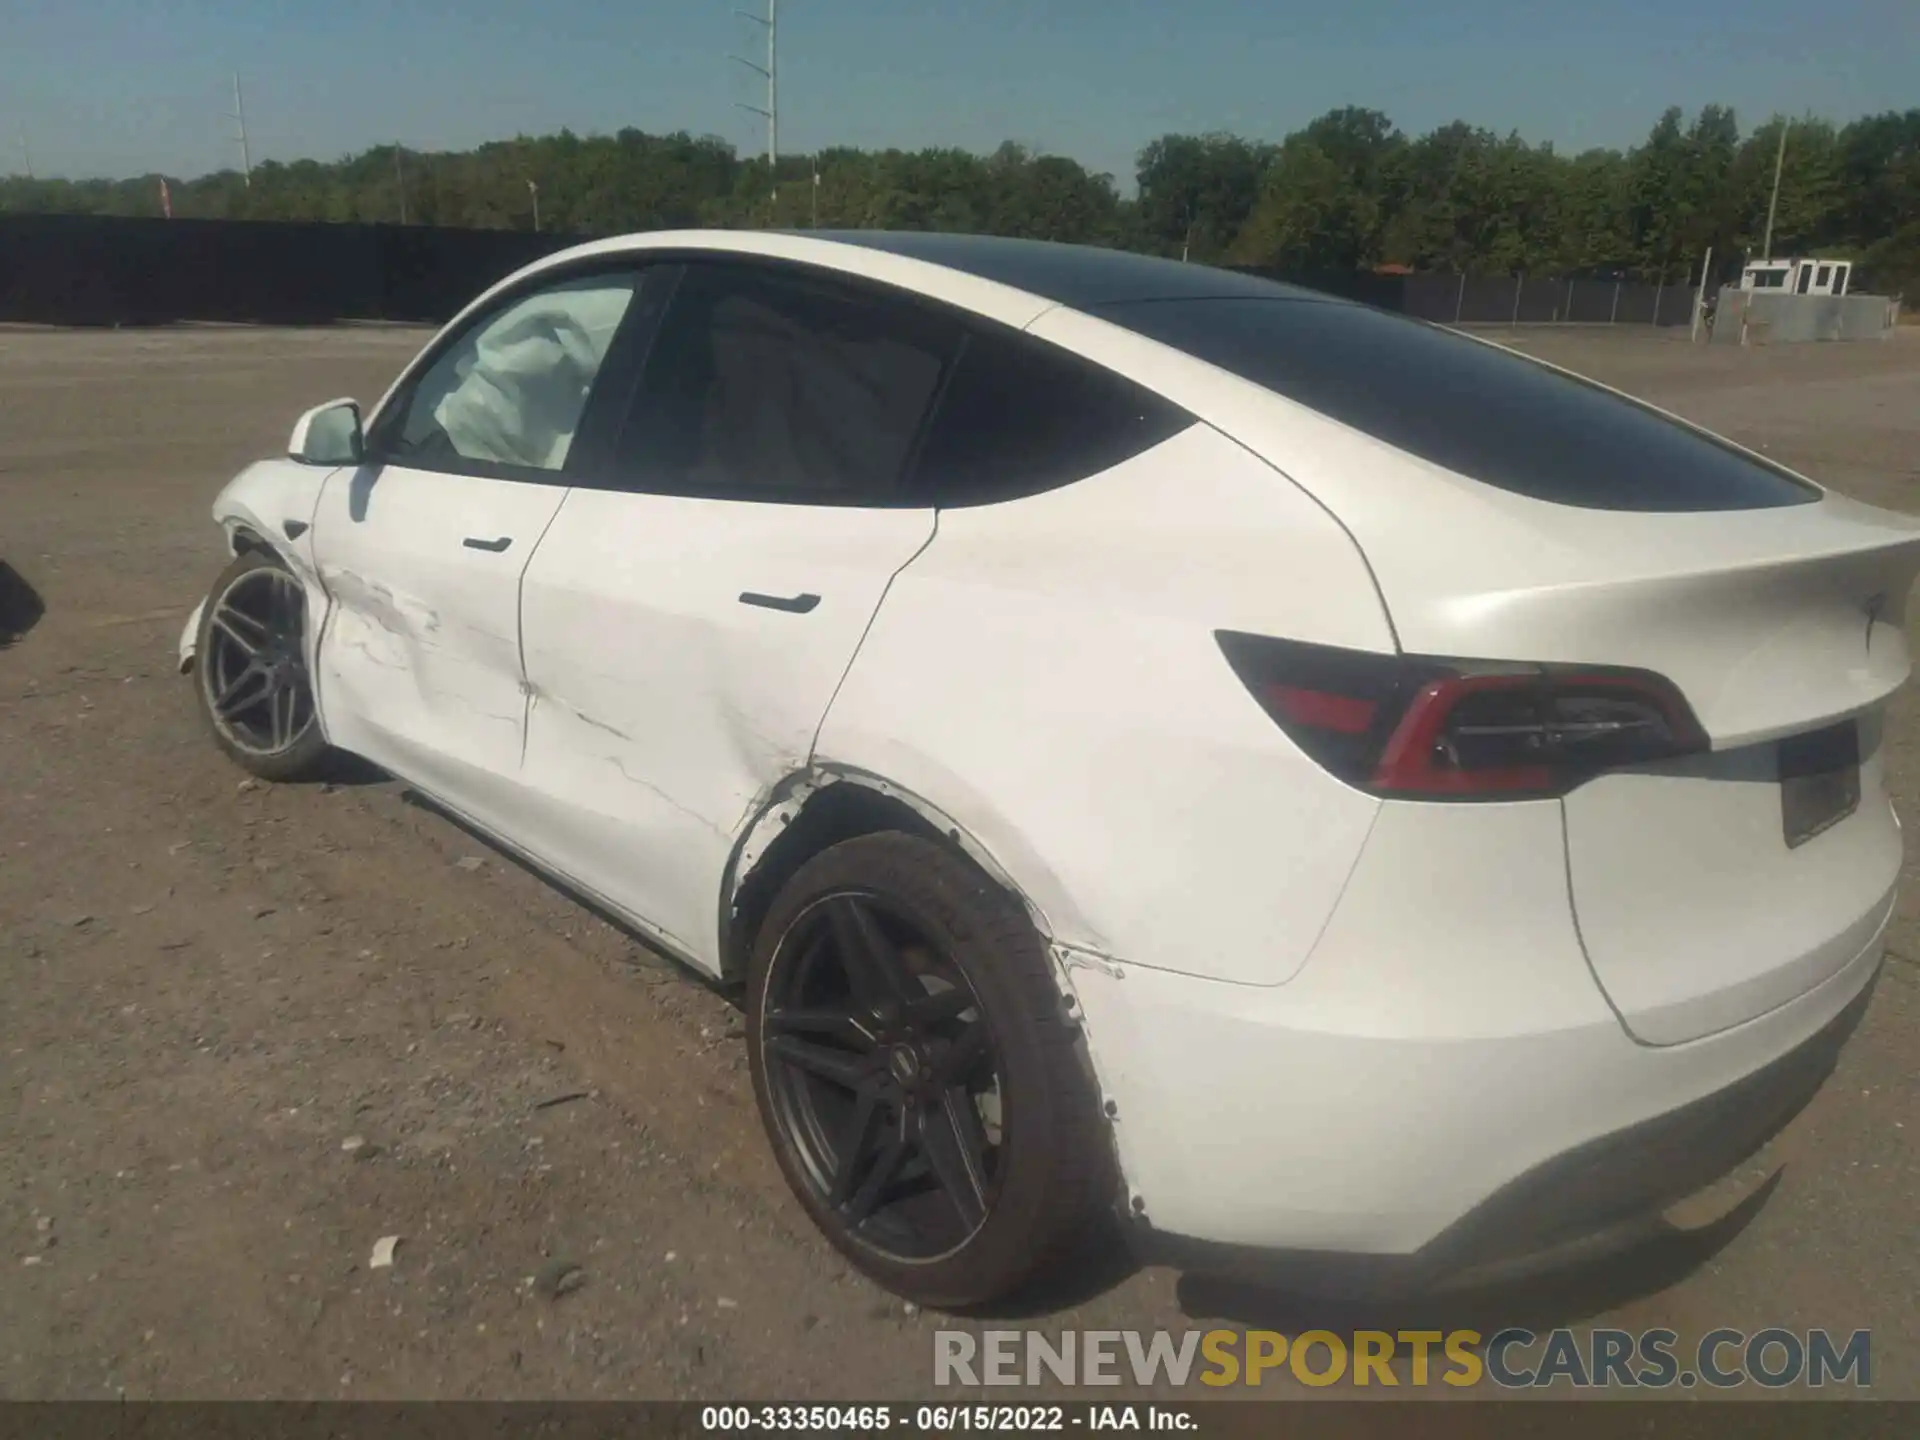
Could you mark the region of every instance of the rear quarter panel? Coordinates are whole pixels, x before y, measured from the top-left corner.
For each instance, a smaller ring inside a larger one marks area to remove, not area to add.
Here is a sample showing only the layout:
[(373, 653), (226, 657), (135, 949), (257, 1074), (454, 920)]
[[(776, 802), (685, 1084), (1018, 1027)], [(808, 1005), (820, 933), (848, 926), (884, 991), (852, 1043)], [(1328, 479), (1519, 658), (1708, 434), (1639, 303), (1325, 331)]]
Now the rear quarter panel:
[(1043, 917), (1055, 942), (1131, 963), (1249, 984), (1280, 984), (1300, 967), (1332, 910), (1377, 811), (1377, 802), (1339, 784), (1300, 753), (1248, 696), (1221, 656), (1212, 631), (1229, 628), (1369, 649), (1392, 649), (1392, 635), (1359, 552), (1319, 506), (1247, 450), (1202, 423), (1102, 475), (1026, 500), (942, 511), (934, 542), (897, 577), (820, 730), (815, 761), (870, 771), (940, 807), (995, 859)]

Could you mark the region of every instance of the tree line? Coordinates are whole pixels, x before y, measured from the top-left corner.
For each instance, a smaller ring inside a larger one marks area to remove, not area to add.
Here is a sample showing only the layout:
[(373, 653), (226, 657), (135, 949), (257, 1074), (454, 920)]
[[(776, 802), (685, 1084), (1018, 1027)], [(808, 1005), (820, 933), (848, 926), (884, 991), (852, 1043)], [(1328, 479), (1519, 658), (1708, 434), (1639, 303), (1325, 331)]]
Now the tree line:
[[(1569, 154), (1458, 121), (1412, 137), (1376, 109), (1336, 108), (1275, 144), (1224, 134), (1161, 136), (1138, 153), (1135, 197), (1123, 196), (1113, 177), (1010, 142), (985, 156), (957, 149), (830, 150), (781, 158), (777, 169), (717, 138), (623, 130), (612, 136), (525, 136), (455, 153), (380, 147), (330, 163), (301, 160), (166, 182), (174, 216), (532, 228), (589, 234), (685, 226), (951, 229), (1075, 241), (1303, 274), (1335, 274), (1388, 266), (1478, 273), (1603, 274), (1675, 281), (1697, 273), (1709, 246), (1722, 276), (1762, 248), (1776, 161), (1782, 161), (1771, 239), (1774, 254), (1841, 254), (1857, 259), (1861, 281), (1902, 292), (1920, 282), (1920, 107), (1847, 122), (1774, 119), (1743, 134), (1731, 108), (1708, 104), (1689, 120), (1677, 106), (1664, 112), (1641, 145)], [(8, 179), (0, 182), (0, 211), (159, 215), (162, 176), (117, 180)]]

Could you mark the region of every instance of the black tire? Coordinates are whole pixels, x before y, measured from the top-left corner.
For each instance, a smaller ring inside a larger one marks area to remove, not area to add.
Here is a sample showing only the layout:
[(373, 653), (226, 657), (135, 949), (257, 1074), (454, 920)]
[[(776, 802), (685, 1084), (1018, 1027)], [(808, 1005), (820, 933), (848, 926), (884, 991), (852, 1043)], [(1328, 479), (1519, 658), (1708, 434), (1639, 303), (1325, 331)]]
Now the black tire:
[[(1002, 1299), (1024, 1288), (1079, 1247), (1096, 1212), (1114, 1198), (1111, 1147), (1077, 1026), (1069, 1018), (1041, 940), (1020, 905), (963, 858), (928, 839), (887, 831), (841, 842), (811, 859), (779, 890), (758, 933), (749, 966), (748, 1040), (755, 1097), (781, 1169), (797, 1198), (836, 1248), (882, 1287), (917, 1303), (956, 1310)], [(892, 1000), (867, 1005), (850, 954), (891, 957), (905, 979), (905, 1013)], [(851, 1140), (874, 1132), (869, 1161), (845, 1162)], [(841, 1007), (862, 1019), (850, 1030), (839, 1018)], [(873, 1184), (890, 1159), (894, 1178)]]
[(237, 556), (213, 583), (200, 619), (193, 672), (197, 704), (219, 748), (255, 777), (274, 782), (296, 782), (320, 778), (329, 755), (318, 720), (307, 663), (304, 590), (299, 580), (270, 552), (250, 551)]

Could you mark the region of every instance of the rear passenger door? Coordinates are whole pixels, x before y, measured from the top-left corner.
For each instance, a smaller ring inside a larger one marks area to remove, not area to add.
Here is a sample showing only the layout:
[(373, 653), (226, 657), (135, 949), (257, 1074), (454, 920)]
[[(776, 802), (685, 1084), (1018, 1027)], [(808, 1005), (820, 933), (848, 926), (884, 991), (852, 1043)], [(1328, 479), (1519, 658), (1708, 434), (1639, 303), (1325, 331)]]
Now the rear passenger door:
[(717, 971), (720, 891), (736, 836), (772, 786), (808, 762), (816, 731), (891, 580), (932, 538), (936, 512), (904, 489), (915, 449), (960, 339), (955, 323), (908, 300), (824, 273), (749, 262), (686, 265), (655, 336), (608, 472), (570, 491), (525, 574), (522, 617), (530, 701), (524, 781), (540, 814), (530, 847), (566, 875), (646, 925), (693, 962)]

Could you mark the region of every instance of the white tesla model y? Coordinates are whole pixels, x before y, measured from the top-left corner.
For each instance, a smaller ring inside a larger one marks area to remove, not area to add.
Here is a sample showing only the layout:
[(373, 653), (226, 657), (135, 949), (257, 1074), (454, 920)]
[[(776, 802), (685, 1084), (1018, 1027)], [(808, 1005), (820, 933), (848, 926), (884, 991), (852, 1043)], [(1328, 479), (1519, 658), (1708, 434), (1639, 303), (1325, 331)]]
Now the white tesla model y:
[(1363, 1256), (1422, 1282), (1560, 1254), (1614, 1235), (1747, 1156), (1817, 1089), (1876, 976), (1903, 849), (1884, 779), (1883, 708), (1910, 671), (1903, 616), (1920, 530), (1623, 396), (1484, 342), (1231, 272), (1100, 250), (948, 234), (695, 232), (607, 239), (541, 260), (473, 302), (366, 413), (340, 400), (301, 419), (286, 456), (249, 467), (215, 503), (233, 555), (181, 641), (217, 743), (259, 777), (312, 776), (331, 746), (369, 759), (704, 974), (744, 985), (753, 1082), (772, 1145), (799, 1201), (842, 1252), (898, 1294), (950, 1306), (1004, 1295), (1060, 1256), (1101, 1206), (1197, 1255)]

